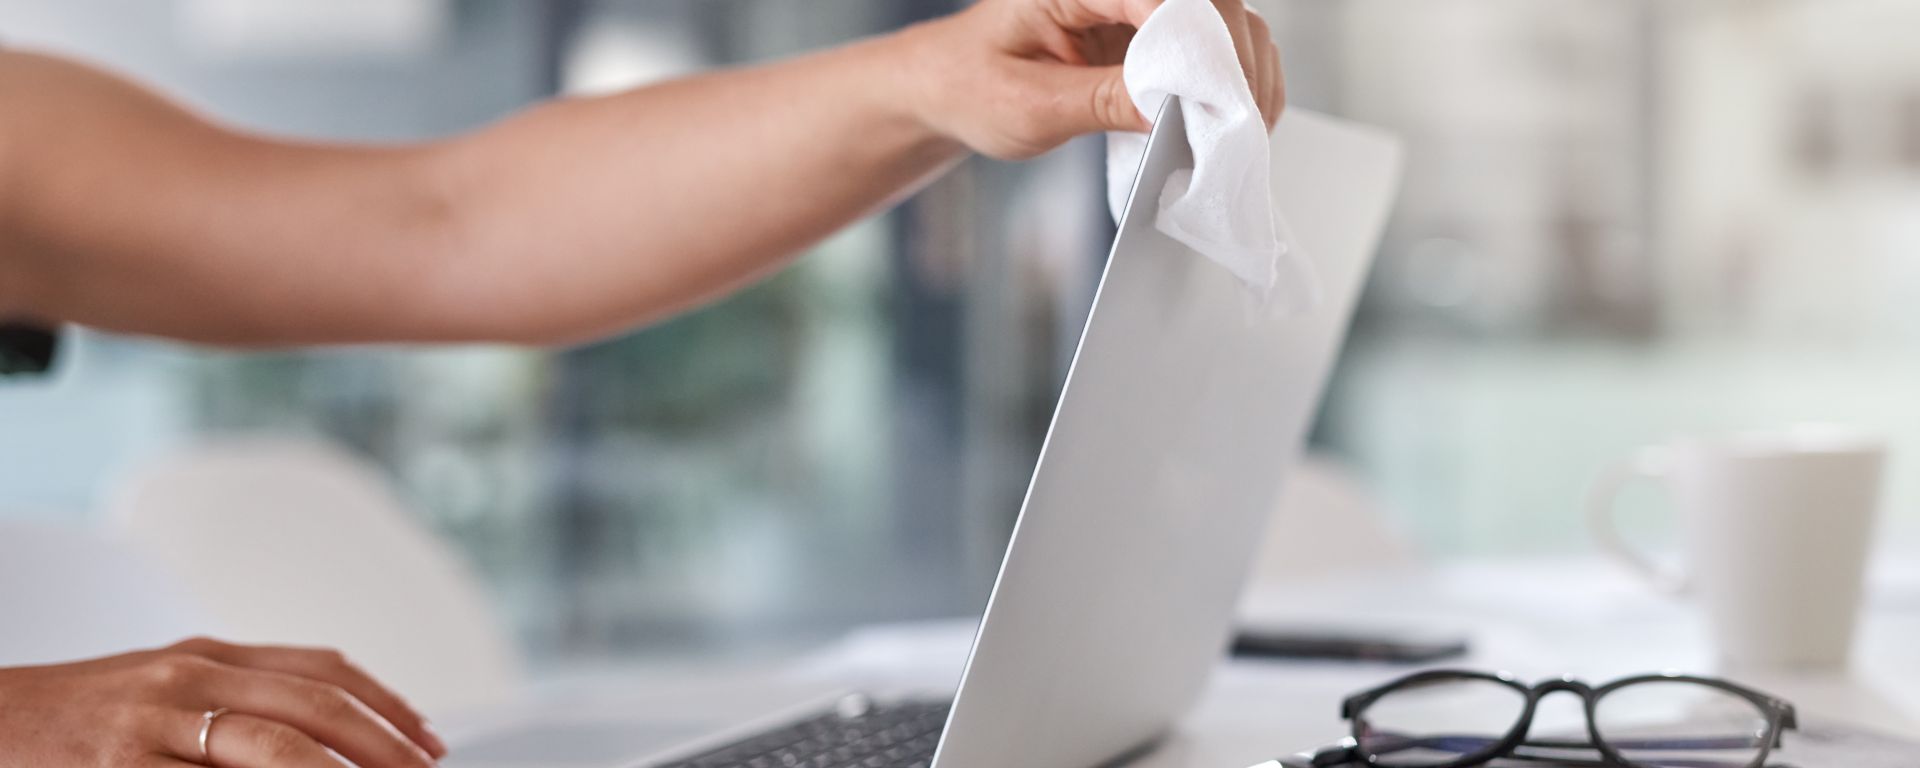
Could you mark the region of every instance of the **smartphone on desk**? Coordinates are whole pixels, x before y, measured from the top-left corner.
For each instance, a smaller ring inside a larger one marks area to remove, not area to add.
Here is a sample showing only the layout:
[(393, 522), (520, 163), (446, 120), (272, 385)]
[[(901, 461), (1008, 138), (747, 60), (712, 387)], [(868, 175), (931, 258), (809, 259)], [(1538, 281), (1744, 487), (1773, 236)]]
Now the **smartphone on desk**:
[(1424, 664), (1462, 656), (1470, 649), (1465, 633), (1402, 628), (1338, 627), (1273, 623), (1265, 625), (1243, 625), (1237, 630), (1230, 650), (1234, 658), (1323, 661), (1341, 661), (1398, 664)]

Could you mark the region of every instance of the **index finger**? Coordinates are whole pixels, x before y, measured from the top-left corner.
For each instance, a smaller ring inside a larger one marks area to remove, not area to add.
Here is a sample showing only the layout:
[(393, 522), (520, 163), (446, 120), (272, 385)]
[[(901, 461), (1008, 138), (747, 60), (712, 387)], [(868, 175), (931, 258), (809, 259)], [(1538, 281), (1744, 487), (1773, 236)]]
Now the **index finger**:
[[(1037, 0), (1057, 25), (1065, 29), (1080, 30), (1107, 24), (1126, 24), (1137, 28), (1142, 25), (1166, 0)], [(1244, 0), (1211, 0), (1233, 39), (1236, 55), (1244, 72), (1250, 80), (1259, 75), (1259, 61), (1249, 24), (1249, 12)]]
[(1213, 4), (1217, 9), (1233, 39), (1236, 52), (1244, 72), (1251, 82), (1258, 74), (1258, 62), (1253, 40), (1249, 29), (1248, 10), (1244, 0), (1213, 0)]
[(1054, 22), (1064, 28), (1076, 30), (1109, 24), (1125, 24), (1138, 28), (1166, 0), (1039, 0), (1053, 18)]

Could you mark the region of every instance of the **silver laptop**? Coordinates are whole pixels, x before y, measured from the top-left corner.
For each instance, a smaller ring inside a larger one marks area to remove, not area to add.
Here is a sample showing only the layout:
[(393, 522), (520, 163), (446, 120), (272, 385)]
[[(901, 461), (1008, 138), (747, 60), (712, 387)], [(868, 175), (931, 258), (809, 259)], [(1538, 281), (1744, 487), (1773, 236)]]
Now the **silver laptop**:
[(1115, 763), (1149, 748), (1192, 706), (1225, 648), (1237, 600), (1288, 468), (1300, 452), (1391, 205), (1399, 164), (1398, 145), (1388, 137), (1299, 110), (1289, 113), (1274, 136), (1274, 197), (1318, 273), (1323, 300), (1307, 314), (1278, 315), (1257, 311), (1232, 274), (1157, 231), (1151, 215), (1169, 174), (1192, 163), (1180, 111), (1168, 105), (1150, 139), (1123, 222), (957, 695), (951, 702), (844, 701), (840, 706), (629, 763), (640, 766), (783, 766), (903, 768), (1088, 768)]

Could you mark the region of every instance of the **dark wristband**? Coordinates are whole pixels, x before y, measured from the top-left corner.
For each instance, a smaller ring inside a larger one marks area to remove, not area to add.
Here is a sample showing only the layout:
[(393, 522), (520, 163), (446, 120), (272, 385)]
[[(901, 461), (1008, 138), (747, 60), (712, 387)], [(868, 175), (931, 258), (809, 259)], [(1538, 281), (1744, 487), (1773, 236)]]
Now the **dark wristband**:
[(58, 347), (58, 337), (56, 333), (45, 328), (22, 324), (0, 323), (0, 375), (31, 374), (43, 373), (50, 369), (55, 359)]

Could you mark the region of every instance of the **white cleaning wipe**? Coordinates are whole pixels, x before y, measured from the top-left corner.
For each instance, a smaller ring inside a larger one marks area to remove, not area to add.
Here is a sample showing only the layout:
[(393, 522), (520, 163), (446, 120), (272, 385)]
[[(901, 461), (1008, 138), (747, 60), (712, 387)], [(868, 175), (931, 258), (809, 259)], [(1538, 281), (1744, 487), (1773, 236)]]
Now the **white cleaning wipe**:
[[(1270, 137), (1238, 58), (1230, 31), (1210, 0), (1168, 0), (1137, 30), (1122, 69), (1129, 94), (1143, 115), (1156, 117), (1166, 97), (1178, 95), (1196, 167), (1174, 173), (1159, 196), (1156, 228), (1233, 272), (1268, 306), (1284, 312), (1305, 310), (1318, 301), (1319, 291), (1314, 272), (1271, 202)], [(1147, 143), (1145, 135), (1115, 132), (1109, 136), (1109, 198), (1115, 220), (1120, 219)]]

